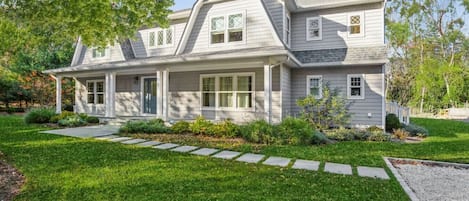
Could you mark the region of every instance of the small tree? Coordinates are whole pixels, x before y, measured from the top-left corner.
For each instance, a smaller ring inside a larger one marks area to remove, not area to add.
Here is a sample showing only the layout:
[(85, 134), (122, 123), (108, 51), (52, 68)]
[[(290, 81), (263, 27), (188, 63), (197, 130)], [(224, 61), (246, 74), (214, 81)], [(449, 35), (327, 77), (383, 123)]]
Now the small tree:
[(321, 129), (326, 129), (332, 126), (338, 126), (343, 127), (349, 124), (351, 115), (348, 112), (348, 108), (345, 99), (339, 94), (339, 90), (335, 89), (331, 91), (328, 86), (323, 86), (323, 96), (319, 99), (312, 95), (306, 97), (297, 101), (297, 105), (303, 108), (302, 113), (302, 117), (309, 121), (313, 125)]

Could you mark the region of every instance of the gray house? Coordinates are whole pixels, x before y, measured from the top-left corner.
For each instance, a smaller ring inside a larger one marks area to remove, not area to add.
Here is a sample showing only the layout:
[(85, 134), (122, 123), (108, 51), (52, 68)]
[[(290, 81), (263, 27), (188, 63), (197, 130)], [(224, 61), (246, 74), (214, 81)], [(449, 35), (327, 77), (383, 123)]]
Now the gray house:
[(71, 66), (47, 71), (57, 77), (57, 108), (59, 113), (61, 106), (61, 78), (66, 77), (76, 78), (76, 112), (108, 118), (162, 118), (168, 120), (191, 120), (202, 114), (208, 119), (217, 120), (230, 118), (237, 122), (245, 122), (262, 118), (274, 123), (288, 116), (298, 115), (301, 110), (296, 104), (296, 100), (311, 94), (321, 99), (323, 85), (327, 84), (333, 88), (338, 88), (349, 103), (352, 116), (352, 126), (363, 127), (375, 125), (384, 127), (385, 113), (384, 65), (387, 61), (384, 34), (384, 16), (385, 0), (198, 0), (191, 9), (174, 12), (169, 17), (171, 24), (169, 28), (156, 27), (139, 30), (136, 38), (101, 49), (90, 47), (78, 43)]

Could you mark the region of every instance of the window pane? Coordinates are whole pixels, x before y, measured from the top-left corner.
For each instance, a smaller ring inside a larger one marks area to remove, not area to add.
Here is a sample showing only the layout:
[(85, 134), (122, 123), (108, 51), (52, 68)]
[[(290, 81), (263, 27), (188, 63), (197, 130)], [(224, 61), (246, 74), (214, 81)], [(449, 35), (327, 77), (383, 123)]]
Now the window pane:
[(351, 16), (351, 23), (349, 24), (353, 25), (357, 25), (361, 24), (360, 15), (355, 15), (357, 16)]
[(205, 107), (215, 107), (215, 93), (203, 93), (203, 97), (201, 98), (204, 100), (202, 100), (204, 108)]
[(215, 78), (203, 78), (203, 85), (202, 90), (205, 91), (215, 91)]
[(361, 86), (361, 78), (359, 77), (355, 77), (351, 78), (351, 86)]
[(309, 20), (309, 26), (312, 30), (313, 29), (319, 28), (319, 20), (317, 19), (313, 19)]
[(356, 26), (351, 26), (350, 29), (350, 33), (353, 34), (360, 34), (361, 33), (360, 26), (361, 25), (354, 25)]
[(354, 96), (361, 96), (361, 88), (357, 87), (352, 87), (351, 90), (351, 94), (349, 95)]
[(224, 43), (224, 40), (225, 36), (224, 32), (220, 32), (222, 33), (212, 33), (211, 42), (212, 44), (223, 43)]
[(88, 84), (87, 82), (87, 87), (88, 93), (93, 93), (94, 91), (94, 82), (89, 82)]
[(94, 104), (94, 98), (95, 100), (94, 95), (95, 94), (88, 94), (87, 99), (88, 104)]
[(229, 34), (229, 42), (243, 41), (243, 34), (242, 30), (237, 30), (239, 31), (230, 31)]
[(229, 27), (230, 29), (235, 28), (242, 28), (243, 26), (243, 18), (242, 14), (238, 14), (234, 15), (230, 15), (229, 18)]
[(252, 77), (250, 76), (239, 76), (238, 79), (238, 91), (253, 91), (252, 88)]
[(215, 17), (217, 18), (212, 18), (212, 25), (211, 27), (212, 31), (223, 31), (225, 30), (224, 17)]
[(220, 93), (219, 96), (219, 107), (233, 107), (233, 93)]
[(320, 86), (319, 82), (320, 84), (320, 79), (318, 78), (314, 78), (310, 79), (310, 87), (313, 87), (318, 88)]
[(104, 92), (104, 82), (96, 82), (96, 88), (97, 86), (96, 92)]
[(233, 91), (233, 77), (222, 77), (218, 78), (220, 79), (219, 85), (220, 83), (219, 90), (222, 91)]
[(172, 35), (173, 37), (172, 29), (167, 29), (166, 32), (166, 44), (172, 44)]
[(310, 95), (317, 96), (319, 96), (319, 88), (315, 87), (311, 87), (313, 88), (310, 88)]
[(161, 30), (162, 31), (158, 31), (158, 45), (163, 45), (164, 43), (164, 32)]
[(237, 97), (238, 108), (252, 108), (252, 93), (239, 93), (238, 92)]
[(104, 94), (97, 94), (97, 103), (95, 104), (104, 104)]
[(149, 37), (149, 45), (150, 47), (154, 47), (156, 45), (155, 40), (155, 32), (150, 32)]

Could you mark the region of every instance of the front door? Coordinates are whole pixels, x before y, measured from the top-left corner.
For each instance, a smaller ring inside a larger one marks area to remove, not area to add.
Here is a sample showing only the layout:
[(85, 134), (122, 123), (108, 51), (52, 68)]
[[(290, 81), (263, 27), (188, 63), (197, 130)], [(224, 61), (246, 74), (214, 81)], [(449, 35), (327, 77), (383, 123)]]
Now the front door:
[(157, 112), (157, 79), (153, 77), (149, 78), (143, 78), (143, 88), (142, 92), (143, 96), (143, 104), (142, 102), (143, 108), (143, 113), (146, 114), (156, 114)]

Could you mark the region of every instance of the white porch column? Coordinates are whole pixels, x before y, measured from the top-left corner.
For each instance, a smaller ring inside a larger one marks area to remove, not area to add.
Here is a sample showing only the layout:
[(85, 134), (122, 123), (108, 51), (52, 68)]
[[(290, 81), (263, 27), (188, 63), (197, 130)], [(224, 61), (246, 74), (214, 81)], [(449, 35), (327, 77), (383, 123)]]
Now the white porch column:
[(264, 64), (264, 106), (265, 120), (270, 123), (272, 123), (272, 70), (270, 64)]
[(169, 114), (168, 116), (168, 111), (169, 105), (168, 107), (169, 91), (169, 70), (167, 69), (166, 68), (163, 72), (162, 76), (163, 78), (163, 87), (162, 100), (163, 118), (164, 120), (168, 120)]
[(156, 70), (157, 84), (157, 118), (162, 118), (163, 116), (163, 88), (162, 73), (159, 69), (157, 72)]
[(59, 114), (61, 113), (62, 109), (62, 76), (57, 76), (56, 79), (56, 113)]
[(116, 116), (115, 111), (115, 102), (116, 82), (116, 73), (114, 72), (109, 72), (105, 74), (105, 104), (106, 102), (105, 109), (105, 117), (112, 118), (114, 118)]

